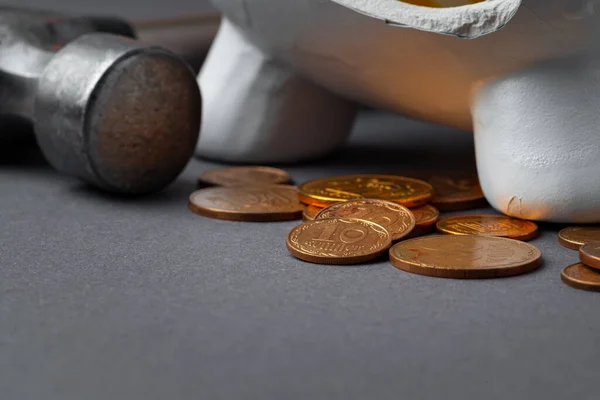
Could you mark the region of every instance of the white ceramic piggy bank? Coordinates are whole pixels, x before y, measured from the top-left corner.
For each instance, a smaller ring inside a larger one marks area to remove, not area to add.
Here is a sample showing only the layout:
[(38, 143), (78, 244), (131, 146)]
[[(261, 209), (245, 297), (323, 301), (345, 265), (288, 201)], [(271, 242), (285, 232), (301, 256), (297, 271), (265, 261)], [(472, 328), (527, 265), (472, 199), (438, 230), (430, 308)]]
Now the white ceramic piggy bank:
[(456, 7), (427, 8), (433, 0), (212, 0), (226, 16), (199, 79), (205, 101), (202, 133), (197, 153), (202, 156), (237, 162), (291, 162), (320, 156), (342, 145), (351, 129), (358, 101), (414, 117), (474, 131), (479, 175), (487, 199), (497, 209), (514, 217), (561, 222), (600, 222), (600, 58), (595, 52), (600, 46), (600, 7), (599, 0), (490, 0), (474, 3), (468, 0), (436, 0)]

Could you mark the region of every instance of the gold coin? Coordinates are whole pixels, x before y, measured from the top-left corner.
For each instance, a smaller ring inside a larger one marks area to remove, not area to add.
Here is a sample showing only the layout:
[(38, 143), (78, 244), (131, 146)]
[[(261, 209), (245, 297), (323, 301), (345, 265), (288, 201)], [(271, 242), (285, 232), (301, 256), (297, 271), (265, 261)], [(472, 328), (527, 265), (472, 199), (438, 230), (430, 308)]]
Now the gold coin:
[(582, 263), (576, 263), (565, 268), (561, 273), (561, 278), (564, 283), (572, 287), (579, 289), (593, 291), (600, 291), (600, 273), (596, 270), (589, 268)]
[(579, 254), (581, 262), (587, 266), (596, 269), (600, 269), (600, 242), (589, 242), (581, 246), (579, 250)]
[(538, 228), (536, 224), (532, 222), (499, 215), (466, 215), (445, 218), (438, 221), (437, 226), (438, 231), (455, 235), (482, 235), (502, 237), (525, 241), (535, 238), (538, 234)]
[(377, 223), (385, 228), (392, 235), (392, 241), (396, 241), (408, 235), (415, 228), (415, 219), (411, 211), (405, 207), (395, 203), (383, 200), (373, 199), (360, 199), (337, 203), (325, 208), (316, 215), (315, 220), (331, 218), (351, 218), (362, 219)]
[(450, 278), (490, 278), (510, 276), (525, 273), (536, 269), (541, 263), (541, 253), (535, 246), (515, 240), (496, 237), (475, 235), (462, 236), (436, 235), (407, 240), (394, 245), (390, 250), (390, 261), (396, 267), (405, 271), (428, 276)]
[(198, 186), (202, 187), (213, 186), (223, 186), (228, 187), (246, 185), (284, 184), (289, 183), (291, 180), (287, 172), (277, 168), (258, 166), (237, 166), (211, 170), (202, 174), (198, 180)]
[(309, 206), (305, 206), (302, 216), (302, 220), (306, 222), (315, 220), (316, 215), (324, 208), (307, 205)]
[(411, 209), (411, 212), (414, 214), (416, 226), (412, 234), (413, 235), (423, 234), (430, 231), (434, 227), (438, 220), (440, 215), (439, 211), (434, 207), (430, 205), (425, 205), (417, 208)]
[(462, 177), (458, 176), (433, 175), (427, 180), (434, 188), (435, 195), (431, 201), (434, 206), (443, 211), (454, 211), (471, 209), (481, 207), (486, 205), (485, 198), (479, 182), (476, 176), (466, 176)]
[(301, 202), (320, 207), (326, 207), (337, 202), (367, 198), (371, 198), (391, 201), (407, 207), (415, 207), (427, 203), (434, 193), (431, 184), (415, 179), (391, 175), (351, 175), (319, 179), (307, 182), (299, 186), (299, 197)]
[(195, 213), (208, 217), (227, 220), (257, 222), (279, 221), (300, 219), (304, 206), (298, 202), (297, 190), (294, 186), (284, 185), (264, 185), (260, 186), (215, 187), (198, 190), (190, 195), (189, 202), (189, 208)]
[(600, 241), (600, 227), (584, 226), (576, 226), (574, 227), (568, 227), (561, 230), (558, 234), (558, 240), (561, 245), (570, 249), (577, 250), (583, 245), (588, 242)]
[(387, 230), (376, 223), (360, 219), (346, 218), (336, 218), (334, 219), (325, 219), (304, 223), (292, 229), (288, 235), (286, 242), (288, 250), (296, 257), (305, 261), (315, 263), (336, 265), (355, 264), (365, 262), (377, 258), (391, 246), (391, 236)]

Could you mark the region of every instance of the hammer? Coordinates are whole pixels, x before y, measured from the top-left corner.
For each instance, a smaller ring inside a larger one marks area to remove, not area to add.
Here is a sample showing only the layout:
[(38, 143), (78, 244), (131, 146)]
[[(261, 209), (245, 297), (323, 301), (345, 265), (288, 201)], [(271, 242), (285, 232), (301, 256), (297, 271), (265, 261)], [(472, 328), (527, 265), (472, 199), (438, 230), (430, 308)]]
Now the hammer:
[(70, 17), (47, 12), (0, 7), (0, 116), (17, 117), (32, 123), (40, 149), (52, 166), (61, 172), (75, 176), (102, 189), (114, 192), (137, 194), (158, 191), (173, 181), (191, 158), (198, 138), (201, 110), (201, 98), (193, 71), (180, 57), (162, 48), (134, 41), (135, 33), (129, 24), (119, 19)]

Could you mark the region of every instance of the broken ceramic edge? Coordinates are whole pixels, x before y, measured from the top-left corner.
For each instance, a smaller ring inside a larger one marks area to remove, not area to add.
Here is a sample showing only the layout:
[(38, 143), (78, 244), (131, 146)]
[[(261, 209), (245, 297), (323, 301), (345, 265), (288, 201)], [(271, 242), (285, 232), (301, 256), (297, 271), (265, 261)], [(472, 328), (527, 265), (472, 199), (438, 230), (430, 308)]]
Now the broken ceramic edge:
[(478, 3), (454, 7), (434, 8), (415, 5), (396, 0), (383, 0), (376, 2), (369, 0), (331, 0), (334, 2), (362, 14), (382, 20), (390, 26), (407, 27), (424, 31), (472, 39), (500, 30), (513, 18), (520, 6), (523, 0), (489, 0)]

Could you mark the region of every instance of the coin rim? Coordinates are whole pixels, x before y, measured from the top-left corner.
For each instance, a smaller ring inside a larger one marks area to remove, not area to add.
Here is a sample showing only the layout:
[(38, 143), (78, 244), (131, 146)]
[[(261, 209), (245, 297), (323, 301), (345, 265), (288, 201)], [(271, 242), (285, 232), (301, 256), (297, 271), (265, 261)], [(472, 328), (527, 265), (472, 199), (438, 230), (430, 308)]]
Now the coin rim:
[[(212, 208), (200, 207), (191, 200), (197, 192), (211, 190), (237, 190), (246, 188), (253, 189), (261, 187), (263, 188), (276, 187), (278, 188), (287, 187), (286, 185), (258, 185), (256, 186), (216, 186), (197, 190), (190, 194), (188, 198), (188, 208), (196, 214), (206, 217), (223, 220), (243, 222), (274, 222), (296, 220), (301, 218), (303, 210), (301, 207), (296, 211), (281, 212), (245, 213)], [(289, 185), (289, 189), (294, 188), (296, 187)]]
[[(313, 221), (305, 222), (296, 226), (289, 231), (286, 237), (286, 246), (289, 252), (295, 257), (303, 261), (316, 264), (331, 265), (351, 265), (364, 263), (378, 258), (384, 254), (392, 245), (391, 234), (384, 228), (380, 225), (371, 221), (354, 218), (332, 218), (330, 219), (315, 220)], [(370, 225), (374, 225), (384, 230), (387, 234), (388, 240), (384, 248), (375, 252), (369, 254), (349, 257), (334, 257), (312, 256), (301, 251), (292, 245), (290, 241), (290, 237), (294, 231), (303, 225), (324, 223), (327, 221), (337, 221), (339, 220), (365, 223)]]
[(574, 228), (586, 228), (586, 226), (569, 226), (560, 230), (557, 235), (559, 244), (569, 249), (578, 251), (583, 245), (587, 243), (588, 242), (578, 242), (571, 240), (568, 239), (563, 236), (563, 232), (569, 229)]
[(304, 208), (302, 216), (302, 220), (305, 222), (310, 222), (315, 220), (315, 218), (310, 218), (310, 217), (306, 212), (307, 208), (312, 207), (321, 209), (315, 215), (315, 217), (322, 209), (322, 208), (310, 205), (304, 205)]
[(594, 256), (587, 252), (586, 253), (585, 247), (589, 245), (596, 244), (596, 245), (600, 244), (600, 241), (594, 241), (592, 242), (587, 242), (582, 245), (579, 249), (579, 257), (581, 262), (588, 267), (596, 270), (600, 270), (600, 257)]
[[(197, 180), (197, 185), (199, 188), (220, 187), (230, 187), (252, 185), (264, 185), (287, 184), (291, 183), (292, 181), (291, 177), (287, 171), (278, 168), (267, 166), (250, 166), (232, 166), (208, 170), (203, 172)], [(242, 168), (259, 170), (267, 170), (280, 178), (285, 178), (285, 180), (274, 182), (252, 184), (254, 183), (242, 183), (235, 185), (226, 185), (215, 181), (207, 180), (203, 178), (206, 174), (213, 173), (216, 171), (230, 170), (235, 169), (242, 169)]]
[[(360, 202), (378, 202), (387, 203), (391, 206), (398, 206), (402, 208), (406, 213), (409, 217), (411, 222), (410, 229), (400, 233), (399, 235), (394, 235), (388, 231), (392, 237), (392, 242), (395, 242), (399, 240), (408, 236), (415, 229), (416, 223), (414, 215), (408, 208), (397, 203), (391, 201), (378, 199), (368, 198), (360, 199), (350, 200), (343, 202), (339, 202), (331, 205), (323, 209), (315, 216), (314, 220), (325, 219), (319, 216), (329, 210), (337, 208), (342, 207), (349, 203)], [(332, 217), (335, 218), (341, 218), (339, 217)], [(361, 218), (355, 218), (358, 219), (363, 219)]]
[(596, 269), (590, 268), (581, 262), (570, 265), (564, 268), (561, 272), (561, 280), (569, 286), (577, 289), (589, 291), (600, 292), (600, 283), (597, 284), (589, 283), (589, 281), (583, 281), (570, 276), (566, 272), (570, 267), (580, 266), (584, 268), (588, 268), (597, 273), (598, 273)]
[(331, 177), (327, 177), (311, 180), (303, 183), (298, 186), (298, 196), (301, 202), (307, 204), (322, 207), (327, 207), (335, 203), (341, 202), (345, 202), (349, 200), (357, 200), (367, 198), (347, 199), (342, 199), (331, 197), (311, 194), (303, 189), (306, 185), (321, 181), (329, 181), (341, 179), (348, 179), (354, 177), (384, 177), (398, 180), (399, 179), (421, 183), (430, 188), (429, 192), (406, 200), (406, 201), (394, 199), (385, 199), (409, 208), (413, 208), (427, 204), (434, 195), (434, 189), (432, 185), (425, 181), (417, 179), (402, 176), (381, 174), (355, 174), (353, 175), (344, 175)]
[(487, 234), (482, 233), (477, 235), (512, 239), (522, 241), (528, 241), (536, 238), (539, 234), (539, 228), (537, 224), (531, 221), (519, 219), (503, 215), (491, 214), (470, 214), (468, 215), (451, 216), (439, 219), (436, 224), (436, 228), (438, 232), (459, 236), (468, 236), (474, 234), (463, 233), (450, 230), (450, 229), (441, 227), (441, 224), (452, 219), (459, 219), (467, 217), (486, 217), (501, 218), (512, 219), (524, 222), (528, 224), (531, 224), (534, 229), (521, 235), (514, 235), (510, 236)]
[[(436, 212), (436, 217), (429, 220), (425, 220), (425, 222), (417, 223), (416, 218), (415, 216), (415, 226), (418, 227), (423, 227), (429, 229), (436, 225), (440, 218), (441, 213), (439, 209), (433, 205), (431, 204), (425, 204), (417, 208), (424, 207), (429, 207), (433, 208)], [(411, 212), (414, 214), (413, 210), (411, 208)], [(430, 221), (432, 222), (427, 222)]]
[(420, 275), (433, 277), (457, 279), (489, 279), (507, 277), (525, 274), (533, 271), (540, 267), (543, 261), (541, 252), (537, 247), (525, 242), (502, 237), (483, 235), (457, 235), (453, 238), (476, 236), (484, 237), (492, 240), (516, 242), (520, 245), (529, 246), (535, 249), (537, 254), (536, 258), (522, 265), (510, 267), (480, 269), (440, 268), (428, 266), (424, 266), (423, 263), (412, 263), (396, 256), (392, 250), (397, 246), (404, 245), (412, 241), (426, 240), (433, 237), (444, 237), (444, 235), (432, 235), (434, 236), (419, 237), (400, 242), (391, 247), (389, 251), (390, 263), (395, 267), (403, 271)]

